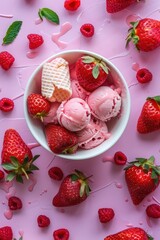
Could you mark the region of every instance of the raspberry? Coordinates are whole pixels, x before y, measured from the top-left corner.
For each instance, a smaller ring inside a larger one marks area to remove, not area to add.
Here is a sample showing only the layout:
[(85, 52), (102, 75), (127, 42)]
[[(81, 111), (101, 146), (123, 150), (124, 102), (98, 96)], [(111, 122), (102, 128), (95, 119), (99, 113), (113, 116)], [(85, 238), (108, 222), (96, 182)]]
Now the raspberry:
[(125, 154), (120, 151), (117, 151), (114, 155), (114, 160), (115, 164), (120, 165), (125, 165), (127, 161), (127, 158)]
[(0, 181), (3, 180), (5, 175), (3, 171), (1, 169), (0, 171)]
[(8, 98), (2, 98), (0, 101), (0, 110), (5, 111), (3, 112), (8, 112), (12, 110), (13, 110), (14, 106), (14, 104), (13, 100), (12, 100)]
[(149, 216), (147, 217), (156, 218), (160, 218), (160, 205), (156, 204), (153, 204), (149, 205), (146, 209), (146, 214)]
[(62, 170), (58, 167), (53, 167), (49, 169), (48, 174), (50, 177), (51, 178), (55, 180), (60, 180), (58, 181), (62, 180), (63, 176), (63, 174)]
[(113, 209), (111, 208), (100, 208), (98, 211), (98, 213), (99, 219), (101, 223), (106, 223), (113, 219), (113, 218), (115, 214)]
[(9, 198), (8, 201), (8, 205), (11, 211), (12, 210), (17, 210), (22, 208), (22, 203), (21, 199), (15, 196), (13, 196)]
[(144, 68), (140, 69), (137, 71), (136, 77), (139, 83), (143, 84), (144, 83), (150, 82), (152, 79), (152, 74), (148, 69)]
[(29, 48), (32, 49), (38, 48), (38, 47), (42, 45), (44, 41), (42, 36), (37, 34), (30, 34), (28, 35), (27, 36), (28, 40), (29, 38)]
[(66, 229), (58, 229), (54, 231), (53, 234), (54, 240), (68, 240), (69, 238), (69, 231)]
[(50, 224), (50, 220), (47, 216), (43, 215), (39, 215), (37, 218), (37, 222), (39, 227), (42, 228), (48, 227)]
[(6, 70), (10, 69), (10, 68), (15, 60), (15, 59), (9, 52), (5, 51), (1, 52), (0, 53), (0, 64), (3, 69)]
[(88, 23), (84, 24), (83, 24), (80, 29), (80, 33), (81, 32), (83, 36), (88, 37), (92, 37), (94, 34), (94, 26), (92, 24)]
[(13, 232), (11, 227), (9, 226), (2, 226), (4, 227), (0, 227), (0, 239), (3, 240), (12, 240), (13, 238)]
[(79, 7), (81, 2), (79, 1), (81, 0), (65, 0), (64, 4), (64, 8), (67, 10), (72, 11), (76, 11)]

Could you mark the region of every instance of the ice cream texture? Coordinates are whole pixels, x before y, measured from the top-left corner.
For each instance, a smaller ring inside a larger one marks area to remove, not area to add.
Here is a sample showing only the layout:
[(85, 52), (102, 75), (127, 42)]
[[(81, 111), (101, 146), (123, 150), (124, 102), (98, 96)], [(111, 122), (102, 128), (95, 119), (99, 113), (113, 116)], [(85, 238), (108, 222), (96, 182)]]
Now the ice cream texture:
[(69, 67), (68, 62), (64, 59), (60, 57), (54, 59), (50, 62), (46, 62), (43, 66), (42, 73), (42, 75), (41, 92), (43, 96), (47, 98), (49, 101), (54, 102), (56, 101), (61, 102), (66, 100), (69, 99), (72, 94), (71, 84), (70, 77)]
[(95, 90), (88, 96), (87, 101), (88, 104), (91, 110), (92, 115), (102, 121), (108, 121), (112, 118), (117, 116), (119, 113), (121, 109), (121, 97), (118, 92), (119, 91), (114, 90), (111, 88), (107, 86), (101, 86)]
[(57, 116), (59, 124), (63, 126), (67, 129), (71, 131), (79, 131), (86, 127), (88, 124), (90, 120), (91, 114), (90, 109), (88, 105), (83, 99), (79, 98), (72, 98), (67, 101), (62, 102), (57, 111)]
[(102, 121), (93, 117), (91, 117), (91, 119), (88, 125), (82, 130), (78, 132), (77, 131), (78, 140), (78, 144), (80, 148), (86, 149), (90, 149), (95, 147), (99, 145), (103, 142), (110, 137), (111, 134), (108, 132), (108, 128), (105, 122)]

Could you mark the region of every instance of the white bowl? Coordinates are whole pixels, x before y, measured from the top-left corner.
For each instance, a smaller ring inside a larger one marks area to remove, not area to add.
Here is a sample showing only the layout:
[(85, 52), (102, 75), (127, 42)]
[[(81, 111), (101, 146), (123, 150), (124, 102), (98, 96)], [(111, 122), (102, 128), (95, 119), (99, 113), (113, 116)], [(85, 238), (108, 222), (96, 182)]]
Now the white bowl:
[(32, 93), (41, 93), (41, 79), (42, 67), (45, 62), (48, 62), (57, 57), (61, 57), (66, 59), (71, 64), (75, 62), (77, 58), (85, 54), (93, 56), (97, 58), (103, 59), (106, 63), (110, 70), (110, 74), (112, 75), (113, 79), (116, 79), (115, 83), (116, 87), (120, 87), (122, 91), (122, 108), (121, 112), (120, 117), (110, 121), (110, 123), (108, 127), (111, 134), (110, 138), (106, 140), (98, 146), (92, 149), (88, 150), (84, 150), (80, 149), (76, 153), (72, 154), (59, 154), (58, 156), (66, 159), (77, 160), (83, 160), (97, 156), (108, 150), (110, 148), (117, 142), (126, 128), (130, 113), (130, 95), (128, 87), (124, 78), (118, 69), (108, 60), (102, 56), (92, 52), (84, 50), (67, 50), (69, 51), (64, 51), (54, 55), (47, 59), (38, 66), (29, 79), (27, 85), (25, 89), (24, 98), (24, 112), (26, 121), (29, 128), (33, 136), (37, 141), (40, 145), (50, 152), (52, 152), (48, 146), (42, 127), (41, 123), (32, 119), (28, 113), (27, 108), (27, 97)]

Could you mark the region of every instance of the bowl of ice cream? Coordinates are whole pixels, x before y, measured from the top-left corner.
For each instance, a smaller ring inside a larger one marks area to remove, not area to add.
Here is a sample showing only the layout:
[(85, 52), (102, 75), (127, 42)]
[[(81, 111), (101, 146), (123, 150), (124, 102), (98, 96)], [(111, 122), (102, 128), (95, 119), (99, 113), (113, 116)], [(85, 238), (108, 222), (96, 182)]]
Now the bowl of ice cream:
[[(122, 135), (128, 123), (130, 112), (130, 93), (126, 81), (121, 73), (114, 64), (104, 57), (93, 52), (82, 50), (69, 50), (55, 54), (47, 59), (38, 66), (30, 77), (26, 86), (24, 96), (24, 112), (27, 125), (33, 136), (41, 146), (50, 152), (66, 159), (77, 160), (83, 160), (97, 156), (103, 153), (112, 147), (119, 139)], [(54, 151), (48, 141), (45, 130), (47, 125), (57, 125), (62, 127), (76, 136), (77, 141), (73, 147), (74, 151), (65, 151), (59, 152)], [(31, 116), (28, 106), (28, 98), (32, 93), (41, 95), (49, 102), (50, 108), (47, 114), (41, 119)], [(94, 75), (95, 83), (89, 82), (93, 79), (87, 76), (78, 65), (79, 60), (84, 66), (84, 71), (88, 71)], [(101, 67), (101, 69), (97, 71), (97, 66), (93, 66), (92, 60), (95, 59)], [(97, 87), (97, 79), (101, 81), (100, 85)], [(99, 74), (103, 77), (103, 81), (99, 78)], [(88, 78), (87, 83), (87, 85), (84, 78)], [(89, 61), (87, 57), (89, 56)]]

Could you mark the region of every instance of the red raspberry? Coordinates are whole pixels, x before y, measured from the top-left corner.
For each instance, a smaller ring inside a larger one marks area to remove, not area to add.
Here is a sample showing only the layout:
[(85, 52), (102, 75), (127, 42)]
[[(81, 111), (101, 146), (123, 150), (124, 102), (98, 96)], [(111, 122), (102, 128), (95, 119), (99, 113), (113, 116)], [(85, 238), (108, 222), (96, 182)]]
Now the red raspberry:
[(101, 223), (106, 223), (113, 219), (113, 218), (115, 214), (113, 209), (111, 208), (100, 208), (98, 211), (98, 213), (99, 219)]
[(37, 218), (37, 222), (39, 227), (42, 228), (48, 227), (50, 224), (50, 220), (47, 216), (43, 215), (39, 215)]
[(0, 171), (0, 181), (3, 180), (5, 175), (3, 171), (1, 169)]
[(5, 227), (1, 227), (0, 230), (0, 239), (3, 240), (12, 240), (13, 239), (13, 235), (12, 228), (9, 226), (3, 226)]
[(114, 160), (115, 164), (120, 165), (125, 165), (127, 161), (127, 158), (125, 154), (120, 151), (117, 151), (114, 155)]
[(79, 7), (81, 2), (79, 1), (81, 0), (65, 0), (64, 4), (64, 8), (67, 10), (72, 11), (76, 11)]
[(11, 211), (12, 210), (17, 210), (22, 208), (22, 203), (21, 199), (15, 196), (13, 196), (9, 198), (8, 201), (8, 205)]
[(92, 37), (94, 34), (94, 26), (92, 24), (88, 23), (84, 24), (83, 24), (80, 29), (80, 33), (81, 32), (83, 36), (88, 37)]
[(8, 98), (2, 98), (0, 101), (0, 110), (5, 111), (3, 112), (8, 112), (12, 110), (13, 110), (14, 106), (14, 104), (13, 100), (12, 100)]
[(62, 180), (63, 176), (63, 174), (62, 170), (58, 167), (53, 167), (49, 169), (48, 174), (50, 177), (51, 178), (55, 180), (60, 180), (58, 181)]
[(153, 204), (149, 205), (146, 209), (146, 214), (149, 216), (147, 217), (156, 218), (160, 218), (160, 205), (156, 204)]
[(12, 65), (15, 60), (15, 59), (9, 52), (5, 51), (1, 52), (0, 53), (0, 63), (1, 67), (5, 70), (8, 70)]
[(59, 230), (55, 230), (53, 233), (54, 240), (68, 240), (69, 238), (69, 231), (66, 229), (57, 229)]
[(148, 69), (144, 68), (140, 69), (137, 71), (136, 77), (139, 83), (143, 84), (144, 83), (150, 82), (152, 79), (152, 74)]
[(44, 41), (42, 36), (37, 34), (30, 34), (26, 37), (29, 39), (29, 48), (32, 49), (38, 48), (38, 47), (42, 45)]

